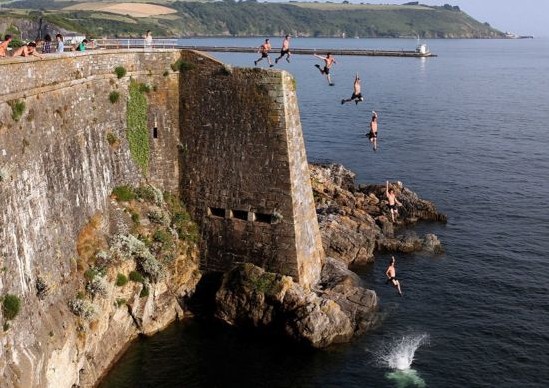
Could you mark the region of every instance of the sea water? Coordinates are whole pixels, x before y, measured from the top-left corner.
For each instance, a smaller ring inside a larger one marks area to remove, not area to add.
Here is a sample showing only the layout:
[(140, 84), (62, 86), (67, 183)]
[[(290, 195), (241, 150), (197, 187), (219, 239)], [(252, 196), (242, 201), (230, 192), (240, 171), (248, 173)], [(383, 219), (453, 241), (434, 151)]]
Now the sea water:
[[(386, 180), (400, 180), (422, 197), (433, 201), (450, 219), (446, 226), (427, 222), (415, 228), (416, 233), (435, 232), (442, 241), (447, 253), (436, 257), (421, 254), (397, 255), (397, 272), (405, 296), (401, 299), (393, 288), (385, 285), (385, 271), (389, 257), (380, 253), (373, 264), (355, 269), (367, 285), (379, 294), (383, 325), (352, 343), (318, 351), (301, 348), (278, 338), (231, 329), (222, 325), (192, 321), (174, 325), (161, 334), (134, 343), (101, 385), (105, 387), (159, 386), (248, 386), (307, 387), (330, 386), (359, 387), (546, 387), (549, 383), (549, 96), (549, 40), (435, 40), (426, 42), (438, 58), (338, 57), (332, 73), (335, 86), (330, 87), (314, 66), (318, 61), (312, 56), (293, 56), (289, 64), (282, 60), (278, 66), (295, 75), (308, 160), (342, 163), (356, 172), (358, 182), (382, 183)], [(292, 39), (292, 46), (315, 48), (322, 54), (326, 48), (378, 48), (414, 50), (415, 40), (336, 39)], [(189, 44), (259, 46), (263, 39), (188, 39)], [(379, 112), (379, 150), (374, 153), (365, 135), (372, 110)], [(361, 75), (365, 103), (340, 105), (341, 98), (350, 98), (355, 72)], [(380, 349), (399, 349), (400, 339), (420, 339), (424, 333), (430, 339), (413, 342), (391, 361), (380, 362)], [(252, 66), (256, 55), (214, 53), (220, 60), (239, 66)], [(279, 38), (271, 38), (276, 47)]]

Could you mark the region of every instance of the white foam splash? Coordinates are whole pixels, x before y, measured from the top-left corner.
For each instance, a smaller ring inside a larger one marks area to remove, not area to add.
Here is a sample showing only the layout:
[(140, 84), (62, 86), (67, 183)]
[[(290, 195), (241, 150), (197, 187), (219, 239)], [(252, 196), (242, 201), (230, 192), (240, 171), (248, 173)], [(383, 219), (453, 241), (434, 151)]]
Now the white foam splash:
[(413, 362), (415, 353), (418, 348), (428, 340), (428, 335), (424, 333), (422, 334), (408, 335), (400, 338), (387, 345), (377, 354), (378, 362), (384, 366), (394, 370), (405, 371), (410, 369)]

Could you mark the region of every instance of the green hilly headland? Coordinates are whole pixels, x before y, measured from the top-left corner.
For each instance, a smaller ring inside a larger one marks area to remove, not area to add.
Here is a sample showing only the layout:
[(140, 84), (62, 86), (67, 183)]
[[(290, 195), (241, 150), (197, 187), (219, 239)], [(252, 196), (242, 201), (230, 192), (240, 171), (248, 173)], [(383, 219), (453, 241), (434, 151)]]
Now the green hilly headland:
[(5, 18), (4, 27), (0, 22), (0, 33), (9, 28), (13, 31), (14, 25), (7, 26), (7, 17), (15, 23), (21, 19), (41, 19), (63, 29), (97, 37), (118, 37), (141, 36), (145, 30), (151, 30), (156, 37), (163, 36), (257, 36), (291, 34), (295, 36), (332, 37), (348, 36), (375, 37), (467, 38), (502, 38), (506, 35), (487, 24), (477, 21), (456, 7), (448, 5), (434, 7), (413, 3), (406, 5), (377, 5), (322, 2), (259, 3), (255, 1), (236, 2), (231, 0), (219, 1), (173, 1), (169, 0), (131, 1), (106, 1), (23, 0), (4, 3), (0, 9), (0, 17)]

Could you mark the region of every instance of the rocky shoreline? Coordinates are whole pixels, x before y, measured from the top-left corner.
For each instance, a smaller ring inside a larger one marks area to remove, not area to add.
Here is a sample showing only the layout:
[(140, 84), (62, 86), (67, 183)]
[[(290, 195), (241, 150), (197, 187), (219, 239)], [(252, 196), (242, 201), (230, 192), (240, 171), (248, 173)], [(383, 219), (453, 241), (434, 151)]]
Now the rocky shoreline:
[(310, 173), (321, 235), (326, 257), (322, 270), (320, 284), (310, 289), (303, 288), (289, 277), (267, 272), (251, 264), (240, 264), (224, 275), (223, 282), (216, 294), (216, 317), (231, 325), (250, 327), (269, 327), (286, 334), (298, 341), (317, 348), (322, 348), (335, 343), (345, 342), (365, 332), (377, 322), (378, 299), (375, 291), (366, 288), (358, 276), (347, 268), (351, 264), (363, 264), (373, 261), (376, 250), (405, 253), (425, 251), (435, 254), (444, 252), (441, 243), (433, 233), (421, 237), (406, 232), (406, 227), (421, 221), (435, 221), (445, 223), (448, 217), (437, 211), (433, 203), (421, 199), (413, 192), (400, 183), (392, 184), (402, 205), (398, 219), (394, 224), (389, 220), (384, 185), (356, 185), (354, 173), (340, 165), (320, 165), (310, 164)]

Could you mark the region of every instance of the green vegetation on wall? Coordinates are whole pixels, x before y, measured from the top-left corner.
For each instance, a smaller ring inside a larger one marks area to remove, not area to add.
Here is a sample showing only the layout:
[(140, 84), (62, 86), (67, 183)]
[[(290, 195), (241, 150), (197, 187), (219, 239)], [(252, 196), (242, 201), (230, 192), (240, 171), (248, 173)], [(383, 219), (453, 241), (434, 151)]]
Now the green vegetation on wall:
[(24, 113), (26, 108), (25, 101), (14, 100), (9, 102), (8, 103), (12, 110), (12, 116), (11, 116), (14, 121), (19, 121)]
[(18, 314), (20, 310), (21, 302), (19, 297), (15, 295), (10, 294), (6, 294), (3, 299), (2, 306), (3, 315), (6, 320), (13, 320)]
[(141, 84), (131, 80), (129, 88), (129, 94), (127, 108), (127, 132), (130, 151), (133, 159), (142, 170), (146, 172), (148, 167), (150, 152), (149, 137), (147, 125), (147, 100)]

